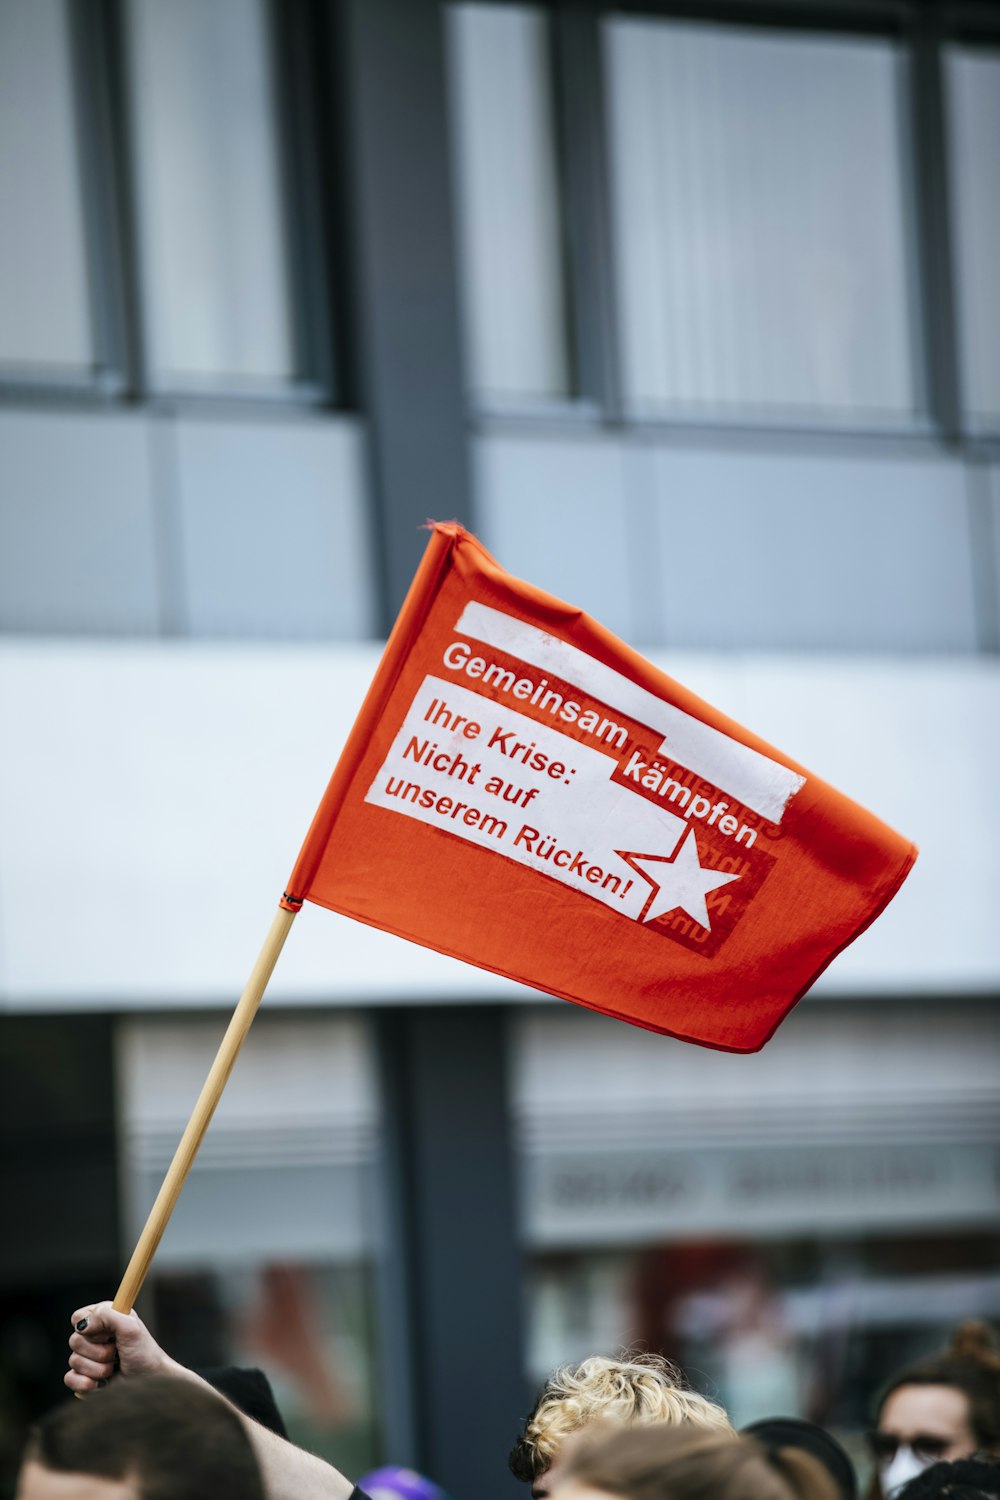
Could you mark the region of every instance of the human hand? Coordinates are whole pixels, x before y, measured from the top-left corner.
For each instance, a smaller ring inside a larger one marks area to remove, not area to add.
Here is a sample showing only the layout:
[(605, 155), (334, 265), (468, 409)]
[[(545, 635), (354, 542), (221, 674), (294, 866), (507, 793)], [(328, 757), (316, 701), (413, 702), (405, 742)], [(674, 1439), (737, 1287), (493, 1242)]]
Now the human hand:
[(135, 1313), (125, 1314), (115, 1311), (110, 1300), (75, 1310), (71, 1319), (74, 1330), (69, 1340), (69, 1369), (64, 1377), (65, 1385), (76, 1394), (84, 1395), (102, 1387), (119, 1373), (123, 1377), (146, 1374), (178, 1373), (181, 1369), (160, 1347)]

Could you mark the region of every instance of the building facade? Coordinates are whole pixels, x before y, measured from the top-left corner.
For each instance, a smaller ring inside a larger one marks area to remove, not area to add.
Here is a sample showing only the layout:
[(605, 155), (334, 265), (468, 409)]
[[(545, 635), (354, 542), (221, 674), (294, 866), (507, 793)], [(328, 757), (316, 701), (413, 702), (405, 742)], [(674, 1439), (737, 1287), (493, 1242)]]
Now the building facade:
[(173, 1353), (203, 1366), (235, 1358), (270, 1371), (293, 1433), (353, 1473), (381, 1458), (422, 1466), (458, 1496), (511, 1494), (502, 1463), (532, 1385), (556, 1361), (631, 1342), (667, 1350), (744, 1420), (793, 1408), (857, 1437), (878, 1378), (966, 1315), (1000, 1317), (998, 1128), (1000, 484), (1000, 35), (993, 5), (876, 0), (528, 5), (360, 0), (0, 0), (0, 993), (5, 1197), (23, 1221), (0, 1255), (0, 1345), (13, 1424), (58, 1392), (65, 1318), (81, 1301), (112, 1294), (419, 557), (425, 518), (462, 518), (510, 570), (583, 607), (689, 685), (918, 841), (922, 857), (899, 899), (752, 1059), (718, 1055), (632, 1030), (315, 910), (300, 917), (139, 1303)]

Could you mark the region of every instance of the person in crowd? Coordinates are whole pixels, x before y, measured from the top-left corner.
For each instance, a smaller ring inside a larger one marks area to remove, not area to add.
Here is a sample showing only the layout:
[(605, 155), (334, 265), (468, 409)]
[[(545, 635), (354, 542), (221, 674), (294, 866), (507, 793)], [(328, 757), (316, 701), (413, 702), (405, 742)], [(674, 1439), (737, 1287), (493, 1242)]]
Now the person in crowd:
[(758, 1420), (742, 1428), (741, 1435), (752, 1437), (770, 1453), (789, 1448), (802, 1449), (822, 1464), (836, 1485), (841, 1500), (857, 1500), (858, 1484), (856, 1472), (848, 1452), (834, 1436), (816, 1423), (804, 1419), (788, 1417), (777, 1417)]
[[(135, 1313), (117, 1313), (110, 1302), (101, 1302), (74, 1312), (69, 1369), (63, 1381), (78, 1396), (101, 1392), (85, 1405), (88, 1412), (92, 1403), (98, 1411), (110, 1391), (121, 1385), (142, 1388), (154, 1377), (168, 1377), (195, 1390), (203, 1402), (209, 1401), (234, 1419), (246, 1438), (257, 1465), (267, 1500), (370, 1500), (332, 1465), (292, 1444), (232, 1406), (223, 1395), (198, 1375), (175, 1361), (163, 1351)], [(17, 1500), (70, 1500), (66, 1489), (59, 1493), (18, 1493)], [(86, 1500), (140, 1500), (141, 1492), (122, 1491), (102, 1496), (96, 1493)], [(239, 1489), (220, 1486), (217, 1495), (239, 1495)], [(134, 1376), (147, 1377), (140, 1381), (131, 1381)]]
[(163, 1374), (138, 1382), (116, 1382), (115, 1388), (86, 1403), (69, 1402), (46, 1415), (32, 1430), (18, 1480), (15, 1500), (217, 1500), (226, 1495), (246, 1500), (265, 1500), (264, 1488), (252, 1446), (235, 1410), (204, 1387)]
[(750, 1437), (683, 1426), (650, 1425), (639, 1428), (605, 1430), (571, 1443), (561, 1456), (550, 1490), (552, 1500), (837, 1500), (837, 1486), (820, 1463), (800, 1448), (766, 1449)]
[(934, 1463), (964, 1459), (978, 1452), (1000, 1455), (1000, 1357), (992, 1330), (983, 1322), (969, 1321), (959, 1325), (943, 1353), (899, 1371), (879, 1395), (872, 1445), (876, 1466), (867, 1500), (893, 1500), (905, 1484)]
[(726, 1412), (719, 1405), (689, 1389), (680, 1371), (659, 1355), (619, 1357), (592, 1356), (581, 1363), (561, 1366), (546, 1381), (507, 1460), (514, 1477), (531, 1485), (532, 1500), (543, 1500), (550, 1492), (549, 1476), (567, 1438), (595, 1422), (627, 1427), (654, 1423), (669, 1426), (685, 1424), (714, 1433), (734, 1435)]
[(1000, 1495), (1000, 1460), (992, 1456), (975, 1456), (971, 1458), (933, 1464), (907, 1483), (900, 1492), (900, 1500), (993, 1500)]
[(197, 1373), (241, 1412), (285, 1439), (289, 1436), (269, 1380), (263, 1371), (256, 1368), (222, 1366), (198, 1369)]
[(360, 1483), (364, 1492), (372, 1500), (448, 1500), (448, 1496), (437, 1484), (406, 1466), (388, 1465), (372, 1471), (362, 1477)]

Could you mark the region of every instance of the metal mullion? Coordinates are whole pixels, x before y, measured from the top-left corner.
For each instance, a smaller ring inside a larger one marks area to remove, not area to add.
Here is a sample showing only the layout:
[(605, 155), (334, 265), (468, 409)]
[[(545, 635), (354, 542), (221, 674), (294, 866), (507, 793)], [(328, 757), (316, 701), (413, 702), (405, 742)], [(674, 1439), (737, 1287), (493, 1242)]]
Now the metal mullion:
[[(510, 1134), (508, 1012), (498, 1005), (466, 1004), (458, 1006), (396, 1006), (382, 1009), (374, 1021), (380, 1079), (381, 1159), (376, 1188), (384, 1231), (379, 1251), (381, 1362), (394, 1386), (386, 1410), (386, 1441), (392, 1453), (435, 1475), (454, 1495), (461, 1491), (488, 1500), (510, 1494), (511, 1480), (496, 1459), (504, 1451), (509, 1415), (526, 1401), (520, 1312), (521, 1256), (516, 1234), (516, 1175)], [(474, 1328), (478, 1349), (470, 1349), (469, 1328)], [(490, 1351), (484, 1362), (478, 1348)]]
[(288, 301), (291, 317), (297, 376), (294, 387), (303, 399), (318, 388), (329, 403), (338, 397), (337, 362), (329, 284), (332, 265), (331, 217), (323, 194), (322, 173), (318, 157), (323, 132), (319, 118), (319, 56), (318, 20), (312, 0), (270, 0), (269, 17), (284, 218)]
[(600, 6), (593, 0), (557, 0), (551, 15), (552, 56), (555, 79), (557, 148), (562, 189), (567, 275), (567, 308), (575, 370), (575, 395), (585, 402), (595, 403), (607, 421), (620, 422), (623, 416), (616, 312), (605, 93)]
[[(91, 345), (90, 373), (68, 382), (68, 388), (104, 397), (120, 393), (123, 383), (123, 365), (118, 310), (107, 148), (100, 0), (67, 0), (68, 42), (75, 152), (80, 184), (80, 198)], [(51, 383), (54, 390), (67, 389), (67, 383), (57, 379)], [(29, 388), (35, 384), (29, 374), (24, 384)], [(38, 384), (49, 386), (44, 377)]]
[(615, 0), (613, 9), (620, 13), (696, 21), (805, 31), (846, 32), (853, 34), (884, 34), (905, 22), (913, 7), (913, 0)]
[(966, 454), (965, 473), (967, 521), (971, 553), (973, 594), (979, 651), (995, 655), (1000, 651), (1000, 536), (996, 533), (997, 518), (992, 491), (991, 456), (988, 450), (971, 450)]
[[(820, 454), (879, 454), (902, 457), (940, 452), (940, 432), (930, 421), (893, 428), (813, 424), (709, 418), (698, 421), (682, 415), (637, 416), (629, 412), (630, 437), (641, 443), (662, 443), (703, 448), (707, 442), (717, 449), (741, 449), (748, 445), (768, 451)], [(526, 411), (478, 412), (474, 431), (485, 434), (534, 435), (558, 437), (595, 431), (596, 421), (578, 405)], [(989, 438), (976, 438), (976, 451), (996, 451), (997, 440), (990, 449)]]
[(937, 10), (921, 7), (913, 13), (906, 35), (910, 51), (910, 118), (912, 127), (913, 177), (928, 409), (945, 442), (957, 443), (962, 433), (962, 411), (951, 215), (942, 54), (943, 31)]
[(102, 174), (99, 186), (103, 229), (102, 251), (106, 258), (106, 274), (111, 291), (109, 304), (118, 365), (122, 373), (123, 393), (135, 401), (143, 396), (148, 385), (135, 183), (135, 167), (132, 150), (132, 114), (129, 106), (127, 52), (127, 0), (75, 0), (93, 20), (88, 43), (95, 101), (95, 137)]
[(966, 2), (947, 5), (945, 20), (950, 40), (964, 44), (994, 47), (1000, 45), (1000, 14), (994, 0), (988, 0), (978, 5)]
[(419, 528), (432, 504), (439, 514), (469, 517), (472, 501), (458, 304), (454, 222), (445, 94), (444, 40), (439, 0), (328, 0), (331, 50), (342, 111), (339, 121), (349, 236), (353, 352), (359, 399), (366, 418), (375, 554), (381, 574), (382, 627), (387, 631), (410, 583), (424, 544)]

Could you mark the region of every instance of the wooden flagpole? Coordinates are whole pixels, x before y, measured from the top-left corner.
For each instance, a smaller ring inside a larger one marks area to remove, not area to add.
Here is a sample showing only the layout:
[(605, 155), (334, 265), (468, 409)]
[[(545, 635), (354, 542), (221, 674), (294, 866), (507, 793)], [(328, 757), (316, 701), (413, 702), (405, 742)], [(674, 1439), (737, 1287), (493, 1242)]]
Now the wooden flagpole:
[(296, 913), (282, 906), (278, 910), (249, 979), (232, 1017), (206, 1081), (180, 1141), (113, 1301), (114, 1309), (125, 1314), (131, 1311), (195, 1157), (252, 1022)]

